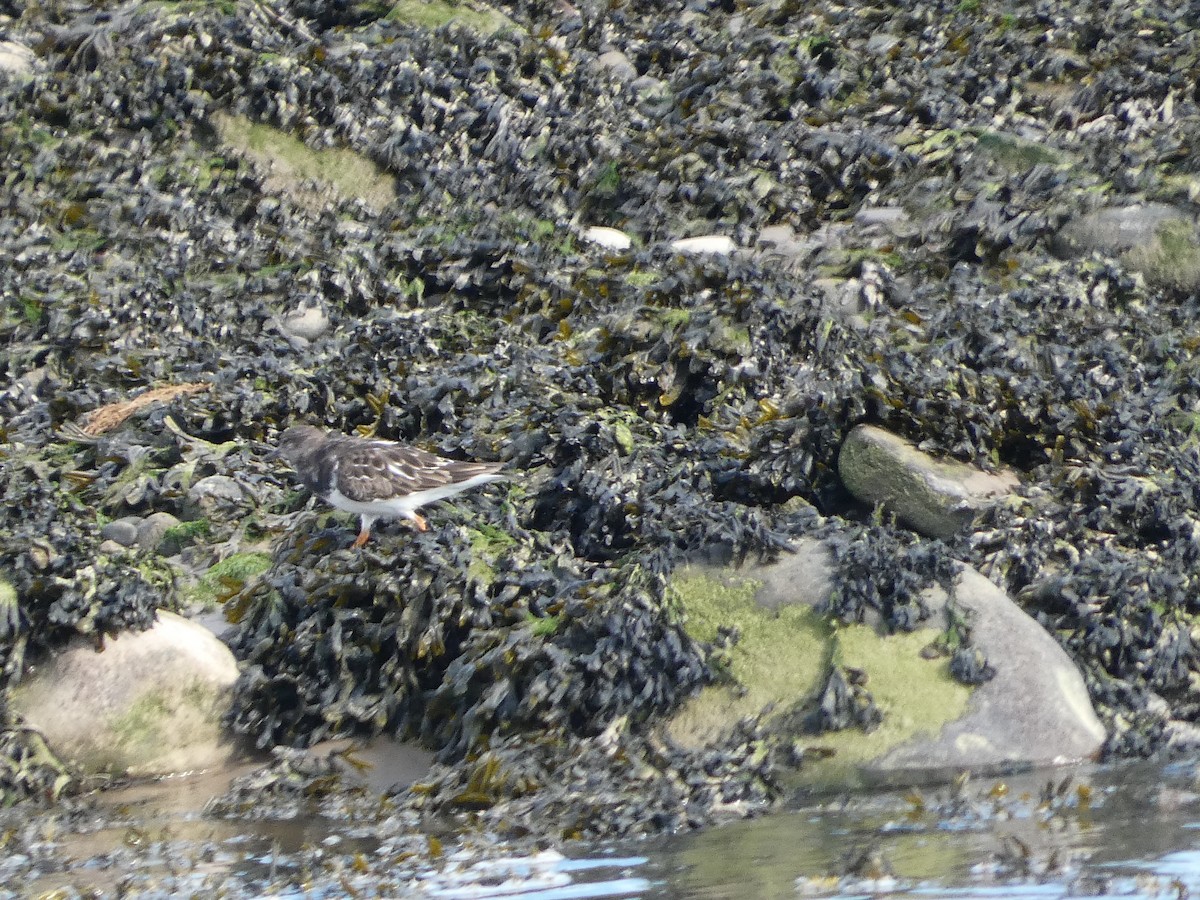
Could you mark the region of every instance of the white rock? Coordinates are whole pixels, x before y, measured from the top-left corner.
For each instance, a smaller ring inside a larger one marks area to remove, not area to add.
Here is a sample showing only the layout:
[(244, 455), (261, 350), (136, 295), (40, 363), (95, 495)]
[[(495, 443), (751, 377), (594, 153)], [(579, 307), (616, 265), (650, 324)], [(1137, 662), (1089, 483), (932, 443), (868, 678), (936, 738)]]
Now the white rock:
[(39, 728), (56, 754), (88, 771), (154, 775), (177, 773), (216, 766), (228, 761), (233, 748), (223, 740), (221, 723), (238, 670), (233, 654), (208, 629), (172, 613), (159, 610), (157, 623), (147, 631), (105, 638), (103, 652), (97, 652), (94, 641), (80, 638), (26, 675), (12, 690), (12, 708), (25, 722)]
[(632, 81), (638, 77), (637, 69), (625, 54), (619, 50), (610, 50), (601, 54), (597, 59), (597, 63), (618, 79), (624, 81)]
[(707, 235), (675, 240), (670, 245), (672, 249), (683, 253), (727, 255), (733, 253), (736, 249), (736, 245), (732, 239), (727, 236), (719, 235)]
[(304, 305), (283, 317), (281, 321), (282, 326), (287, 333), (307, 341), (315, 340), (327, 331), (330, 325), (330, 319), (323, 309), (318, 305)]
[(585, 240), (612, 250), (626, 250), (633, 244), (631, 238), (625, 233), (617, 229), (603, 226), (591, 226), (583, 229), (581, 236)]
[(0, 72), (20, 76), (28, 75), (32, 69), (32, 65), (36, 57), (32, 50), (21, 44), (10, 41), (0, 41)]

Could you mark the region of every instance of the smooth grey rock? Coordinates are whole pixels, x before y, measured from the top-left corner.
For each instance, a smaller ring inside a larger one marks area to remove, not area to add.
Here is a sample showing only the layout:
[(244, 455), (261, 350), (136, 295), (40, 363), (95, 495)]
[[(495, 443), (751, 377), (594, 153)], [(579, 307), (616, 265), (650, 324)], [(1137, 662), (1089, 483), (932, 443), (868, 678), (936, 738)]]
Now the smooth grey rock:
[(1200, 290), (1200, 232), (1194, 218), (1171, 206), (1159, 203), (1145, 203), (1099, 209), (1067, 223), (1050, 243), (1051, 250), (1065, 258), (1075, 258), (1095, 252), (1117, 257), (1124, 265), (1143, 274), (1150, 283), (1185, 290)]
[(602, 226), (589, 226), (582, 229), (581, 236), (584, 240), (611, 250), (625, 250), (632, 246), (632, 240), (626, 233), (614, 228)]
[(138, 542), (139, 532), (139, 527), (142, 521), (141, 517), (127, 516), (108, 523), (101, 530), (100, 535), (102, 539), (114, 541), (125, 547), (132, 547)]
[(838, 470), (844, 484), (855, 497), (867, 503), (882, 504), (917, 531), (928, 536), (946, 538), (967, 527), (979, 511), (1011, 494), (1020, 482), (1012, 472), (992, 474), (958, 462), (936, 460), (904, 439), (875, 426), (860, 425), (849, 433), (839, 453)]
[(737, 248), (732, 238), (724, 235), (704, 235), (688, 238), (673, 240), (670, 247), (678, 252), (701, 255), (727, 255), (734, 252)]
[(759, 233), (757, 241), (757, 249), (787, 257), (796, 257), (805, 255), (813, 250), (813, 244), (789, 226), (783, 224), (764, 227)]
[(1072, 258), (1095, 252), (1116, 256), (1154, 240), (1159, 228), (1168, 223), (1189, 223), (1191, 219), (1173, 207), (1158, 202), (1101, 208), (1067, 222), (1050, 243), (1052, 248), (1061, 255)]
[[(997, 675), (972, 691), (967, 714), (944, 728), (939, 735), (919, 738), (884, 755), (869, 765), (867, 769), (882, 772), (939, 769), (999, 769), (1013, 764), (1056, 765), (1090, 759), (1099, 751), (1107, 735), (1093, 708), (1082, 677), (1072, 660), (1044, 629), (1003, 592), (977, 571), (964, 565), (960, 567), (955, 593), (956, 606), (969, 611), (973, 642), (984, 653)], [(937, 613), (945, 609), (949, 598), (937, 587), (926, 594), (926, 604)]]
[(330, 326), (330, 319), (324, 310), (318, 305), (304, 305), (282, 317), (280, 321), (281, 326), (286, 333), (306, 341), (311, 341), (315, 340), (327, 332)]
[(246, 499), (246, 493), (236, 480), (229, 476), (217, 474), (205, 477), (197, 481), (188, 491), (188, 499), (199, 507), (204, 513), (209, 515), (222, 509), (242, 504)]
[(171, 527), (180, 524), (180, 520), (172, 514), (164, 512), (155, 512), (143, 519), (138, 527), (137, 539), (136, 543), (142, 550), (151, 551), (156, 549), (162, 541), (166, 533)]
[(910, 222), (910, 217), (906, 210), (900, 207), (890, 206), (864, 206), (855, 213), (853, 220), (855, 225), (863, 229), (874, 229), (898, 234), (906, 231), (906, 227)]
[(901, 42), (901, 38), (894, 34), (886, 32), (876, 32), (867, 40), (866, 47), (866, 51), (871, 54), (876, 55), (887, 55)]
[(231, 651), (206, 629), (170, 612), (159, 610), (157, 623), (149, 630), (106, 639), (102, 653), (96, 651), (94, 640), (79, 639), (31, 672), (12, 691), (13, 709), (28, 723), (40, 729), (55, 752), (90, 772), (117, 772), (141, 775), (162, 775), (209, 767), (226, 762), (233, 750), (222, 736), (221, 721), (239, 671)]
[(109, 556), (128, 553), (131, 549), (130, 547), (113, 540), (102, 540), (97, 549), (99, 554)]
[(0, 41), (0, 74), (22, 78), (31, 74), (34, 61), (36, 57), (31, 49), (21, 44), (11, 41)]

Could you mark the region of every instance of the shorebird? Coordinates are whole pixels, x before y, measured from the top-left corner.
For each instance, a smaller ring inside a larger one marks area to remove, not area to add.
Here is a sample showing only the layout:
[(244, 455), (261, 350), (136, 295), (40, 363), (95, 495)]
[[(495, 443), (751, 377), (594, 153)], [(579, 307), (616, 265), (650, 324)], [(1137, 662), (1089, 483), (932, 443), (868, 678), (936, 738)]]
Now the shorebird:
[(328, 433), (309, 425), (296, 425), (280, 434), (278, 453), (291, 464), (300, 480), (320, 498), (334, 507), (360, 516), (361, 528), (353, 547), (363, 547), (369, 538), (371, 526), (380, 518), (404, 518), (413, 522), (418, 531), (427, 531), (427, 521), (416, 512), (418, 508), (477, 486), (504, 479), (498, 472), (501, 464), (451, 460), (399, 442)]

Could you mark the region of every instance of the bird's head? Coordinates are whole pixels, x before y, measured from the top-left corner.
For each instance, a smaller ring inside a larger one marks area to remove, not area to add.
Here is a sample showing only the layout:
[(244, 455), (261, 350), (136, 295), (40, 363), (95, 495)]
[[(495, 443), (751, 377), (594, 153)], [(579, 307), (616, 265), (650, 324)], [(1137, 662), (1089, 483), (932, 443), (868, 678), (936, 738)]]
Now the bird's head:
[(310, 425), (295, 425), (285, 430), (279, 437), (276, 454), (294, 466), (299, 459), (310, 453), (325, 440), (325, 433), (320, 429)]

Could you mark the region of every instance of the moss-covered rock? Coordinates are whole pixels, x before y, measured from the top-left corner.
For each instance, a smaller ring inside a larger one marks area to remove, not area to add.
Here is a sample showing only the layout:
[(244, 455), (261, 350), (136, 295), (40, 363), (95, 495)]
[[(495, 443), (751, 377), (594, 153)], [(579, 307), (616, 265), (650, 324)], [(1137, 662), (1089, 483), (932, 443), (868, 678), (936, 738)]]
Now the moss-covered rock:
[[(922, 590), (923, 618), (899, 632), (876, 624), (836, 622), (837, 570), (827, 549), (812, 540), (797, 543), (794, 555), (766, 565), (725, 568), (692, 567), (676, 573), (672, 582), (693, 639), (718, 647), (714, 659), (724, 679), (701, 690), (669, 718), (664, 731), (670, 738), (692, 748), (720, 745), (748, 719), (761, 723), (802, 762), (793, 784), (843, 786), (884, 772), (972, 770), (1075, 760), (1096, 754), (1105, 734), (1088, 702), (1080, 675), (1049, 635), (984, 578), (968, 569), (960, 570), (951, 599), (937, 584)], [(990, 671), (966, 685), (956, 673), (955, 645), (969, 641)]]

